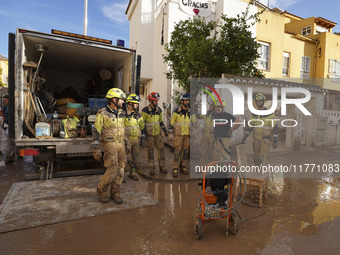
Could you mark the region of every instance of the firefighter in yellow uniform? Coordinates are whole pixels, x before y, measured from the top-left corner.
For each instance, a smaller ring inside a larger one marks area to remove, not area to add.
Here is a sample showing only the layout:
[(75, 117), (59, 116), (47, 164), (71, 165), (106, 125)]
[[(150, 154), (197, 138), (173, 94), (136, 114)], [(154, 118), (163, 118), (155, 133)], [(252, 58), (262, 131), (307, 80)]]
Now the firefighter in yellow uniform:
[(211, 119), (214, 109), (215, 105), (213, 101), (210, 104), (209, 109), (206, 115), (199, 116), (204, 120), (204, 125), (203, 132), (201, 140), (200, 149), (200, 154), (201, 162), (202, 166), (203, 164), (205, 165), (211, 162), (212, 158), (212, 152), (213, 138), (214, 140), (213, 133), (213, 120)]
[(93, 157), (99, 161), (102, 159), (102, 155), (100, 147), (100, 140), (104, 151), (104, 166), (106, 167), (106, 171), (103, 176), (97, 187), (97, 192), (99, 196), (99, 200), (103, 203), (109, 203), (109, 197), (107, 193), (110, 186), (110, 197), (118, 204), (123, 203), (123, 199), (120, 196), (120, 188), (123, 178), (126, 158), (125, 147), (125, 117), (126, 113), (121, 108), (126, 97), (125, 93), (121, 90), (117, 88), (112, 88), (107, 93), (106, 97), (108, 100), (108, 105), (104, 108), (100, 109), (97, 113), (94, 128), (92, 132), (93, 144)]
[(130, 171), (129, 176), (133, 181), (138, 181), (138, 177), (136, 173), (138, 165), (137, 162), (139, 156), (140, 148), (140, 142), (145, 143), (144, 125), (144, 121), (142, 115), (138, 110), (140, 99), (138, 95), (134, 94), (130, 94), (126, 99), (127, 107), (125, 122), (125, 131), (127, 140), (126, 143), (126, 147), (127, 161), (130, 166)]
[(148, 155), (148, 167), (150, 171), (150, 175), (155, 175), (154, 154), (154, 148), (156, 147), (158, 151), (159, 155), (158, 159), (159, 161), (160, 172), (165, 173), (167, 172), (165, 165), (165, 160), (164, 141), (161, 135), (161, 127), (164, 132), (165, 136), (168, 136), (168, 133), (163, 122), (162, 117), (162, 110), (158, 107), (159, 93), (153, 92), (147, 96), (149, 102), (149, 106), (142, 108), (142, 115), (145, 123), (146, 143)]
[(190, 107), (189, 109), (190, 101), (190, 94), (185, 94), (180, 97), (181, 106), (177, 109), (174, 112), (171, 119), (172, 132), (171, 133), (171, 140), (173, 140), (173, 134), (174, 136), (174, 152), (173, 171), (172, 175), (177, 178), (179, 168), (182, 173), (188, 174), (188, 170), (186, 168), (186, 163), (189, 157), (190, 139)]
[[(270, 150), (271, 144), (274, 149), (277, 147), (278, 134), (277, 136), (278, 129), (277, 126), (276, 121), (272, 121), (275, 117), (274, 113), (269, 115), (258, 115), (252, 114), (250, 121), (252, 127), (248, 126), (245, 133), (246, 137), (254, 128), (253, 138), (254, 138), (253, 144), (254, 158), (254, 164), (259, 166), (262, 164), (266, 164), (266, 157)], [(258, 110), (268, 110), (264, 105), (266, 98), (263, 94), (259, 93), (255, 96), (256, 106)]]

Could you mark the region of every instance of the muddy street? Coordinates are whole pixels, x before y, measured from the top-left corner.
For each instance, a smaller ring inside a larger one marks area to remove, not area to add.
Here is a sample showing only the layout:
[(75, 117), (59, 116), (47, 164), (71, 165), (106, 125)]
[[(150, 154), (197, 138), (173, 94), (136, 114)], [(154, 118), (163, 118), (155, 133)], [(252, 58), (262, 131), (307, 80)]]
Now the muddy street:
[[(181, 176), (173, 182), (170, 172), (166, 175), (157, 173), (155, 182), (144, 178), (140, 180), (158, 203), (156, 206), (134, 209), (93, 217), (8, 232), (0, 234), (1, 254), (336, 254), (340, 247), (337, 238), (340, 234), (340, 180), (330, 175), (322, 179), (311, 178), (295, 179), (277, 175), (271, 176), (268, 199), (263, 201), (265, 215), (246, 221), (241, 221), (239, 232), (235, 235), (225, 235), (226, 224), (225, 219), (206, 223), (202, 240), (195, 239), (194, 228), (195, 215), (199, 212), (197, 204), (199, 191), (197, 181), (189, 180), (187, 176)], [(338, 162), (340, 158), (340, 147), (323, 147), (322, 149), (302, 150), (298, 152), (278, 152), (274, 160), (282, 162), (297, 162), (302, 159), (324, 162)], [(30, 172), (33, 168), (32, 162), (28, 159), (22, 159), (9, 166), (0, 165), (0, 199), (1, 203), (14, 182), (24, 181), (24, 172)], [(245, 218), (252, 217), (261, 213), (261, 209), (243, 205), (239, 209), (240, 215)], [(246, 197), (250, 201), (255, 202), (258, 197), (258, 189), (250, 187)], [(167, 168), (171, 170), (171, 156), (167, 162)], [(168, 148), (167, 155), (173, 155)], [(92, 196), (96, 196), (95, 189)]]

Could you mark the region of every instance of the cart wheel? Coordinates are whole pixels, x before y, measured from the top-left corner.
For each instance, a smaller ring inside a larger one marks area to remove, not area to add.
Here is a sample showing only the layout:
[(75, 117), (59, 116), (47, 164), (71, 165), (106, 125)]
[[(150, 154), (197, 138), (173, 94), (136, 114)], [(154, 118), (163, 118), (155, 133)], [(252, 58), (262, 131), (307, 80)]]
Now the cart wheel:
[(194, 227), (195, 235), (197, 239), (201, 239), (203, 236), (203, 223), (202, 219), (198, 217), (196, 221), (195, 222)]
[(232, 212), (230, 218), (231, 216), (231, 221), (229, 225), (229, 229), (230, 233), (235, 234), (238, 232), (239, 228), (239, 219), (238, 215), (234, 212)]

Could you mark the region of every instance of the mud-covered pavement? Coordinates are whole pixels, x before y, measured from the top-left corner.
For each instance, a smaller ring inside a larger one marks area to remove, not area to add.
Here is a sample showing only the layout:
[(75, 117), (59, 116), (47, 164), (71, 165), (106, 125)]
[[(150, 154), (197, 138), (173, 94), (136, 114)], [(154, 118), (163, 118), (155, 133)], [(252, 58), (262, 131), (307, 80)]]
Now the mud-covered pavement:
[[(321, 179), (286, 179), (280, 174), (273, 176), (270, 181), (269, 198), (264, 201), (265, 214), (260, 217), (240, 223), (240, 231), (235, 235), (225, 236), (225, 220), (220, 220), (206, 223), (203, 240), (196, 240), (193, 229), (195, 213), (198, 213), (197, 204), (199, 190), (196, 181), (185, 181), (185, 176), (180, 176), (177, 182), (169, 182), (172, 178), (169, 173), (167, 176), (157, 174), (158, 179), (167, 178), (166, 182), (159, 181), (153, 182), (147, 179), (141, 179), (147, 184), (149, 192), (153, 195), (158, 202), (158, 206), (130, 210), (111, 214), (5, 233), (0, 234), (0, 254), (338, 254), (340, 247), (339, 239), (340, 233), (340, 180), (329, 175)], [(340, 147), (321, 147), (323, 148), (304, 149), (297, 152), (276, 152), (269, 154), (272, 160), (278, 162), (299, 162), (304, 161), (309, 163), (318, 162), (324, 163), (333, 162), (340, 162)], [(22, 159), (9, 166), (0, 165), (0, 202), (4, 199), (13, 182), (24, 180), (24, 172), (32, 171), (32, 163), (27, 159)], [(260, 209), (242, 205), (239, 211), (244, 218), (250, 217), (261, 213)], [(172, 153), (168, 150), (167, 168), (171, 169)], [(249, 191), (251, 196), (253, 192), (256, 198), (257, 191)], [(144, 151), (142, 157), (146, 155)]]

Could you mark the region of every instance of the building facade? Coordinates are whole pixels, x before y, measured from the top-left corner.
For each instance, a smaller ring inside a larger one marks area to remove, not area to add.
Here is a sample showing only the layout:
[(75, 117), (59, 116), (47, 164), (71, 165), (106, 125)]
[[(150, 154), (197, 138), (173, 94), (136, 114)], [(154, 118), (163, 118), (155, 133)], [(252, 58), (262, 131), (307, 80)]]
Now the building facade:
[[(260, 45), (259, 50), (258, 68), (262, 70), (266, 78), (275, 79), (283, 79), (289, 82), (303, 83), (307, 85), (317, 85), (324, 89), (340, 91), (340, 36), (332, 31), (336, 23), (320, 17), (303, 18), (276, 8), (271, 9), (255, 1), (250, 1), (253, 3), (249, 7), (249, 15), (264, 10), (260, 17), (261, 21), (250, 28)], [(141, 80), (141, 89), (142, 105), (146, 105), (145, 97), (153, 91), (159, 92), (161, 96), (160, 103), (167, 102), (172, 103), (173, 89), (178, 89), (173, 81), (166, 79), (167, 65), (163, 60), (164, 44), (170, 42), (170, 37), (176, 22), (190, 18), (197, 14), (203, 16), (208, 20), (218, 21), (221, 15), (225, 14), (229, 17), (234, 17), (246, 10), (249, 0), (199, 0), (195, 1), (179, 0), (131, 0), (125, 12), (130, 23), (130, 48), (136, 49), (137, 53), (142, 56)], [(177, 107), (172, 104), (172, 108)]]
[(0, 78), (0, 81), (7, 86), (6, 87), (8, 86), (8, 60), (7, 58), (2, 56), (1, 54), (0, 57), (0, 67), (2, 71)]
[(258, 4), (259, 10), (266, 9), (261, 16), (261, 22), (257, 24), (257, 30), (256, 37), (261, 46), (259, 50), (261, 56), (258, 62), (258, 66), (263, 72), (266, 78), (285, 79), (296, 82), (317, 85), (323, 88), (331, 90), (340, 90), (340, 36), (332, 31), (336, 23), (321, 17), (312, 17), (304, 19), (293, 14), (279, 9), (280, 8), (269, 9), (262, 5)]

